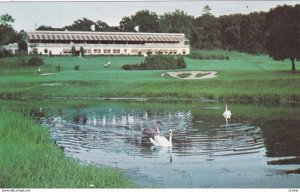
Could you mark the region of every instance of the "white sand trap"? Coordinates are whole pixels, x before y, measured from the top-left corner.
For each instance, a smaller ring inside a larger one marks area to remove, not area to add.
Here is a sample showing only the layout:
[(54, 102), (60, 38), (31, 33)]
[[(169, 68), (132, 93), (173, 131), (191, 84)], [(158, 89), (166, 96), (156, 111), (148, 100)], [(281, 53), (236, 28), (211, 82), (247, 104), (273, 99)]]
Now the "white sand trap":
[(44, 74), (40, 74), (40, 76), (44, 76), (53, 75), (56, 73), (42, 73)]
[[(215, 71), (180, 71), (176, 72), (168, 72), (166, 73), (175, 78), (184, 79), (207, 79), (217, 77), (217, 72)], [(179, 76), (178, 75), (182, 74), (186, 74), (188, 73), (192, 74), (187, 77), (183, 78), (182, 78)], [(204, 76), (196, 77), (197, 74), (204, 74)]]

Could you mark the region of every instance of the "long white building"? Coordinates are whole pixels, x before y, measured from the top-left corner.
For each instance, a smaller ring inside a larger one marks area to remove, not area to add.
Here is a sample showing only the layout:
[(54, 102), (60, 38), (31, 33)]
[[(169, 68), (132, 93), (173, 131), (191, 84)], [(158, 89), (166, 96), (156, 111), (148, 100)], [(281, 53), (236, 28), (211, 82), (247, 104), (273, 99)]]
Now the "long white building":
[(80, 49), (82, 46), (86, 55), (137, 55), (141, 54), (144, 55), (148, 53), (155, 54), (179, 54), (184, 55), (190, 53), (189, 41), (185, 37), (184, 33), (151, 33), (129, 32), (98, 32), (90, 31), (92, 32), (72, 31), (35, 31), (31, 32), (27, 32), (28, 54), (35, 52), (39, 54), (46, 55), (52, 54), (53, 55), (71, 55), (72, 46), (74, 46), (76, 50), (76, 54), (80, 54)]

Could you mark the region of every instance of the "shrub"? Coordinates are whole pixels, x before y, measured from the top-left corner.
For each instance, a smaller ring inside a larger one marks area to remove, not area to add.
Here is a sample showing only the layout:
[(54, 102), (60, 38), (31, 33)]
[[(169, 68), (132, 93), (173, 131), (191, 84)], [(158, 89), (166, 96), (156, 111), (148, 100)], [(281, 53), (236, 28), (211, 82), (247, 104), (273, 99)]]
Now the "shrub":
[(80, 70), (80, 67), (77, 63), (74, 67), (75, 70)]
[(28, 60), (27, 65), (32, 66), (39, 66), (43, 64), (44, 64), (44, 62), (42, 58), (38, 57), (32, 57)]
[(0, 59), (2, 57), (6, 57), (13, 56), (12, 52), (8, 50), (2, 49), (0, 51)]
[(84, 56), (84, 52), (85, 54), (84, 49), (81, 45), (80, 50), (81, 56)]
[(76, 49), (73, 45), (71, 48), (71, 52), (72, 56), (76, 56)]
[(122, 68), (126, 70), (166, 70), (182, 68), (186, 68), (186, 65), (182, 57), (177, 58), (173, 56), (157, 55), (151, 55), (147, 57), (146, 57), (145, 61), (142, 63), (141, 64), (129, 65), (128, 64), (123, 66)]
[(55, 67), (57, 72), (60, 72), (61, 68), (61, 65), (59, 64), (58, 63)]

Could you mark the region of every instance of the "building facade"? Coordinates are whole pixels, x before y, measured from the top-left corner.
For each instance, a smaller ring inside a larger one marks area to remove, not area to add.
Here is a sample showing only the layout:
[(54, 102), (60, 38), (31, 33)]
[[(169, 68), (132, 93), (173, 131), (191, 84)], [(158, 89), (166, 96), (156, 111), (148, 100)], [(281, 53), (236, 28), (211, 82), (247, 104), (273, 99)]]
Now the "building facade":
[(84, 49), (85, 55), (135, 55), (156, 54), (170, 54), (183, 55), (191, 53), (188, 39), (186, 39), (184, 33), (151, 33), (129, 32), (98, 32), (90, 31), (92, 32), (66, 31), (36, 31), (27, 33), (28, 54), (35, 53), (33, 52), (43, 55), (71, 55), (75, 47), (76, 54), (80, 55), (80, 49)]
[(11, 52), (11, 54), (15, 55), (18, 50), (19, 52), (19, 48), (18, 43), (11, 43), (7, 45), (0, 46), (0, 51), (4, 51), (5, 50)]

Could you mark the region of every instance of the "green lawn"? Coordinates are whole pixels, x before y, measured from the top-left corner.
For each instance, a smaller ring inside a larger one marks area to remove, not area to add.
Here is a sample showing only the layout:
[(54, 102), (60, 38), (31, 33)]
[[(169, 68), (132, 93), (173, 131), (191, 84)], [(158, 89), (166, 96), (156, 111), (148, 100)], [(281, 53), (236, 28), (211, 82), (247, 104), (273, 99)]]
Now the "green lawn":
[[(199, 80), (183, 80), (172, 78), (168, 76), (160, 76), (164, 71), (126, 71), (121, 69), (124, 64), (135, 64), (143, 61), (145, 57), (137, 56), (112, 56), (90, 57), (44, 57), (45, 63), (41, 68), (41, 73), (55, 73), (47, 76), (40, 76), (37, 71), (37, 67), (24, 67), (18, 68), (14, 67), (19, 58), (0, 58), (1, 73), (0, 82), (0, 95), (3, 97), (17, 96), (25, 97), (78, 96), (137, 97), (160, 98), (191, 98), (195, 99), (206, 98), (225, 100), (260, 102), (300, 101), (300, 84), (298, 83), (300, 78), (300, 73), (294, 73), (290, 72), (291, 65), (289, 60), (281, 61), (274, 61), (266, 55), (253, 55), (237, 52), (228, 52), (230, 60), (197, 60), (184, 57), (187, 67), (185, 70), (214, 70), (218, 72), (218, 77), (213, 79)], [(224, 51), (218, 50), (211, 51), (203, 50), (200, 53), (219, 54), (226, 54)], [(55, 72), (55, 65), (61, 64), (61, 72)], [(76, 64), (80, 65), (80, 70), (75, 72), (74, 68)], [(107, 69), (103, 65), (109, 61), (112, 63)]]
[[(84, 165), (81, 163), (65, 156), (61, 149), (55, 147), (47, 129), (36, 125), (33, 120), (24, 116), (21, 112), (11, 111), (6, 103), (0, 110), (0, 162), (0, 188), (89, 188), (93, 187), (98, 188), (122, 188), (135, 187), (132, 182), (125, 178), (121, 170), (104, 167), (99, 168), (91, 165)], [(20, 105), (17, 110), (20, 110)]]
[[(18, 67), (19, 57), (0, 58), (0, 98), (31, 98), (30, 103), (35, 103), (41, 100), (56, 96), (71, 97), (81, 96), (98, 97), (146, 97), (152, 99), (198, 99), (205, 98), (223, 100), (235, 102), (276, 103), (287, 101), (300, 102), (300, 72), (291, 72), (291, 66), (290, 61), (274, 61), (266, 55), (253, 55), (237, 52), (227, 53), (231, 60), (197, 60), (186, 57), (184, 59), (187, 65), (186, 71), (197, 70), (214, 70), (218, 72), (218, 77), (210, 79), (198, 80), (183, 80), (171, 77), (167, 75), (161, 76), (165, 71), (126, 71), (121, 69), (124, 64), (135, 64), (143, 61), (145, 57), (131, 56), (72, 57), (44, 57), (45, 64), (41, 66), (41, 73), (53, 73), (42, 77), (38, 72), (38, 67)], [(34, 122), (19, 112), (22, 105), (14, 100), (12, 105), (2, 99), (1, 106), (6, 106), (7, 110), (0, 110), (0, 187), (4, 188), (27, 187), (33, 188), (60, 187), (82, 187), (87, 188), (92, 184), (96, 187), (134, 187), (132, 183), (122, 177), (120, 170), (104, 168), (98, 168), (91, 166), (83, 166), (73, 160), (66, 158), (58, 148), (54, 147), (47, 130), (34, 124)], [(261, 111), (252, 107), (245, 108), (234, 104), (230, 108), (238, 114), (249, 113), (255, 117)], [(219, 50), (210, 51), (204, 50), (198, 51), (204, 54), (227, 54), (223, 51)], [(271, 120), (278, 118), (266, 107), (263, 111)], [(59, 105), (75, 105), (67, 100), (57, 101), (51, 100)], [(61, 71), (56, 73), (55, 68), (57, 64), (61, 64)], [(111, 64), (107, 69), (103, 65), (110, 60)], [(80, 65), (80, 71), (74, 70), (74, 65)], [(291, 108), (291, 114), (298, 113), (297, 109)], [(290, 115), (284, 118), (298, 117)], [(157, 107), (162, 107), (159, 103)]]

